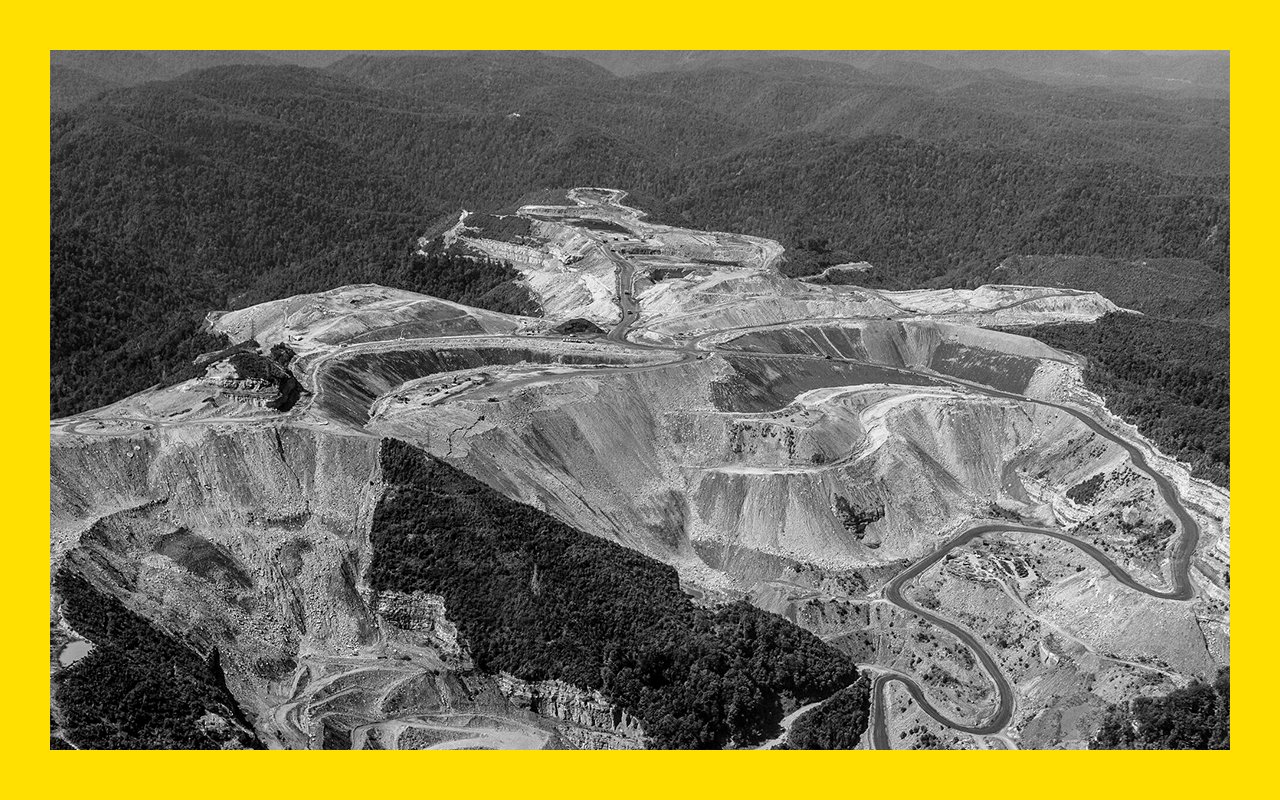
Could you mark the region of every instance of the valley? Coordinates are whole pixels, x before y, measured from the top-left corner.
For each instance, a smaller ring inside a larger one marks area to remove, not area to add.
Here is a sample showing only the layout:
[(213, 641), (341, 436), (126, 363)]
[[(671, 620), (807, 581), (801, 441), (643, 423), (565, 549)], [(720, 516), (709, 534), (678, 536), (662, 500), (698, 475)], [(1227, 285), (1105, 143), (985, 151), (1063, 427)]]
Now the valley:
[[(374, 284), (348, 285), (209, 316), (209, 332), (278, 362), (299, 387), (295, 402), (281, 404), (283, 385), (213, 362), (199, 376), (51, 422), (52, 563), (216, 661), (260, 745), (277, 748), (570, 748), (781, 744), (791, 726), (863, 671), (870, 673), (870, 715), (859, 749), (1087, 747), (1110, 704), (1206, 681), (1229, 662), (1229, 495), (1153, 445), (1085, 386), (1081, 358), (1006, 329), (1095, 322), (1108, 314), (1133, 314), (1095, 291), (1021, 284), (902, 290), (806, 282), (782, 274), (783, 245), (767, 238), (654, 223), (618, 189), (576, 187), (558, 204), (538, 202), (478, 223), (464, 211), (442, 236), (456, 251), (509, 263), (545, 316), (503, 314)], [(643, 693), (619, 676), (627, 659), (552, 630), (512, 654), (500, 642), (529, 635), (510, 619), (479, 617), (457, 603), (490, 575), (510, 573), (507, 614), (532, 614), (555, 599), (604, 590), (593, 572), (550, 575), (540, 553), (554, 541), (591, 565), (633, 559), (635, 575), (669, 576), (663, 607), (636, 606), (700, 632), (688, 647), (731, 664), (744, 647), (725, 627), (774, 642), (766, 617), (807, 632), (802, 646), (834, 665), (800, 689), (781, 674), (733, 689), (757, 697), (694, 732), (655, 711), (684, 702)], [(417, 527), (394, 543), (423, 564), (407, 577), (378, 572), (390, 512), (408, 491), (433, 526), (456, 503), (529, 521), (530, 541), (495, 538), (491, 554), (427, 550)], [(432, 484), (388, 477), (389, 454), (403, 447), (429, 460)], [(70, 641), (86, 641), (55, 606), (52, 623)], [(731, 625), (716, 615), (744, 600), (752, 610)], [(576, 683), (535, 663), (579, 673)]]

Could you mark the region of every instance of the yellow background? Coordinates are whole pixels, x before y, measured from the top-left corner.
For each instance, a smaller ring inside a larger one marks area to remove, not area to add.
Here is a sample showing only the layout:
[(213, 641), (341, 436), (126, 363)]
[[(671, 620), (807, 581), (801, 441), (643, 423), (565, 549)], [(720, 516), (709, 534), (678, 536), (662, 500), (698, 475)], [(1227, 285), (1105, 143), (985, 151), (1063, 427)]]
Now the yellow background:
[[(2, 678), (0, 792), (15, 798), (48, 793), (84, 797), (278, 796), (286, 794), (386, 798), (446, 795), (457, 797), (771, 797), (964, 796), (1231, 796), (1280, 793), (1270, 728), (1275, 647), (1271, 622), (1274, 544), (1267, 505), (1280, 491), (1269, 475), (1274, 458), (1269, 386), (1273, 381), (1274, 271), (1269, 238), (1275, 231), (1275, 13), (1246, 3), (883, 3), (631, 2), (267, 3), (18, 3), (5, 10), (3, 284), (3, 443), (0, 466), (6, 503)], [(48, 49), (527, 49), (1228, 49), (1232, 51), (1233, 360), (1234, 544), (1233, 753), (954, 754), (852, 753), (523, 753), (313, 754), (105, 753), (48, 751), (47, 603), (48, 599)]]

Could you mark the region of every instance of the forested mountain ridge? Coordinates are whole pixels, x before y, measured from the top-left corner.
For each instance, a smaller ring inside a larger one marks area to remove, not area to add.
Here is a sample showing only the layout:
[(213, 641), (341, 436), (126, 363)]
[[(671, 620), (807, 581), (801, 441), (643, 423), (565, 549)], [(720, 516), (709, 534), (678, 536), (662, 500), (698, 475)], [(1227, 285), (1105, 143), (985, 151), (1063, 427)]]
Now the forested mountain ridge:
[[(1159, 95), (1094, 87), (1082, 88), (1049, 86), (996, 71), (949, 73), (950, 81), (921, 80), (917, 74), (880, 74), (837, 63), (782, 57), (733, 58), (688, 71), (658, 72), (620, 79), (581, 59), (548, 57), (530, 53), (472, 54), (451, 56), (347, 57), (326, 69), (379, 88), (408, 93), (435, 104), (460, 103), (468, 108), (515, 113), (537, 112), (573, 116), (578, 122), (617, 134), (672, 137), (693, 120), (715, 138), (710, 143), (684, 137), (685, 158), (694, 146), (738, 142), (758, 142), (783, 133), (803, 131), (850, 139), (876, 134), (897, 135), (925, 142), (1024, 150), (1043, 160), (1123, 162), (1175, 173), (1217, 174), (1226, 171), (1229, 104), (1221, 99)], [(663, 125), (653, 125), (660, 112)]]
[[(719, 67), (735, 68), (749, 62), (806, 61), (813, 70), (859, 70), (869, 76), (933, 88), (961, 85), (983, 75), (1000, 75), (1052, 86), (1108, 88), (1171, 97), (1225, 99), (1229, 94), (1229, 54), (1224, 52), (976, 51), (537, 51), (546, 55), (590, 62), (621, 78), (656, 73), (684, 73)], [(229, 64), (290, 64), (308, 67), (326, 67), (351, 56), (403, 57), (408, 56), (447, 57), (478, 54), (474, 51), (51, 51), (53, 109), (69, 108), (109, 89), (172, 78), (188, 71)], [(88, 76), (98, 79), (85, 85)]]
[(193, 70), (229, 64), (280, 64), (285, 62), (268, 54), (254, 51), (132, 51), (126, 50), (94, 51), (50, 51), (51, 111), (67, 110), (92, 99), (109, 90), (132, 86), (151, 81), (170, 79)]
[[(736, 230), (779, 239), (790, 246), (819, 238), (827, 249), (874, 263), (889, 285), (975, 286), (1007, 255), (1065, 253), (1122, 259), (1195, 258), (1224, 273), (1228, 267), (1225, 101), (1059, 88), (994, 75), (938, 91), (835, 64), (777, 58), (698, 71), (619, 78), (585, 61), (530, 54), (466, 54), (442, 57), (348, 58), (326, 69), (229, 65), (119, 91), (54, 116), (51, 127), (53, 414), (71, 413), (146, 387), (187, 363), (185, 349), (156, 345), (190, 329), (207, 312), (358, 281), (432, 291), (410, 260), (412, 244), (431, 219), (460, 209), (494, 209), (536, 188), (579, 185), (623, 185), (659, 219), (705, 229)], [(72, 285), (91, 272), (114, 293), (86, 292)]]
[(955, 76), (997, 71), (1024, 79), (1061, 86), (1097, 86), (1184, 94), (1190, 96), (1226, 97), (1229, 91), (1230, 60), (1227, 52), (1197, 51), (936, 51), (925, 50), (869, 51), (671, 51), (651, 50), (643, 51), (543, 51), (549, 54), (585, 58), (622, 77), (657, 72), (687, 71), (749, 58), (800, 58), (814, 62), (851, 66), (874, 73), (940, 83), (955, 81)]

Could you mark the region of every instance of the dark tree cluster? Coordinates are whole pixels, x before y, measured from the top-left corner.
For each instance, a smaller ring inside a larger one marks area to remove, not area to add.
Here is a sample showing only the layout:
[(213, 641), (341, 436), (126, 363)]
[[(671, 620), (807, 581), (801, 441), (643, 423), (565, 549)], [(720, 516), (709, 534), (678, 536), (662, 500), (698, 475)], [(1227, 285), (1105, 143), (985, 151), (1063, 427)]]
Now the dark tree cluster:
[(872, 288), (877, 288), (885, 282), (878, 277), (882, 274), (871, 270), (853, 276), (822, 274), (828, 267), (859, 261), (858, 257), (850, 251), (831, 249), (830, 240), (824, 237), (807, 237), (796, 246), (787, 248), (780, 270), (783, 274), (797, 278), (814, 278), (811, 282), (818, 284), (854, 282)]
[(846, 530), (853, 532), (859, 539), (863, 536), (869, 524), (884, 518), (885, 511), (882, 505), (877, 505), (866, 508), (855, 507), (844, 496), (835, 496), (834, 501), (835, 510)]
[(785, 744), (776, 749), (809, 750), (848, 750), (856, 748), (869, 723), (871, 698), (871, 682), (864, 673), (854, 684), (841, 690), (816, 708), (807, 712), (794, 722)]
[(656, 282), (665, 280), (682, 278), (694, 273), (689, 268), (655, 268), (648, 271), (647, 276), (651, 281)]
[(602, 335), (605, 331), (593, 322), (584, 318), (571, 318), (551, 328), (550, 333), (562, 335)]
[[(99, 591), (81, 577), (65, 568), (57, 574), (55, 586), (63, 602), (63, 613), (71, 625), (95, 645), (92, 651), (56, 677), (53, 699), (61, 718), (62, 731), (77, 749), (217, 749), (260, 746), (255, 737), (235, 723), (241, 719), (235, 702), (225, 686), (215, 653), (207, 659), (125, 607), (120, 601)], [(201, 721), (210, 713), (221, 717), (226, 724), (210, 725)]]
[(575, 219), (571, 224), (575, 226), (590, 230), (625, 235), (632, 235), (629, 229), (619, 224), (609, 220), (590, 218)]
[(1068, 498), (1077, 503), (1086, 505), (1091, 504), (1103, 487), (1106, 476), (1102, 473), (1098, 473), (1069, 488), (1065, 494)]
[(288, 411), (296, 404), (302, 393), (302, 385), (285, 365), (292, 359), (293, 351), (285, 345), (279, 344), (273, 347), (269, 356), (262, 354), (255, 349), (240, 350), (232, 354), (229, 360), (239, 379), (254, 379), (266, 382), (275, 387), (278, 395), (267, 402), (267, 407), (280, 411)]
[(682, 591), (675, 570), (639, 553), (578, 531), (535, 509), (507, 499), (480, 482), (400, 441), (384, 440), (381, 458), (387, 489), (374, 514), (371, 581), (374, 588), (440, 593), (480, 669), (509, 672), (527, 680), (558, 679), (601, 692), (641, 720), (653, 746), (664, 748), (710, 748), (761, 741), (769, 735), (787, 710), (831, 695), (857, 678), (854, 665), (842, 654), (785, 620), (740, 602), (713, 611), (696, 606)]
[(541, 312), (536, 301), (526, 286), (517, 283), (520, 273), (505, 262), (464, 252), (457, 248), (431, 247), (425, 254), (417, 253), (412, 257), (407, 277), (417, 291), (472, 306), (507, 313), (528, 316), (539, 316)]
[(1230, 749), (1230, 681), (1229, 668), (1223, 668), (1211, 683), (1200, 680), (1161, 697), (1141, 697), (1110, 708), (1097, 735), (1090, 741), (1090, 749), (1123, 750), (1141, 750)]
[(526, 218), (513, 215), (498, 215), (481, 213), (469, 215), (465, 221), (465, 226), (472, 230), (473, 234), (479, 237), (499, 241), (515, 243), (536, 243), (536, 239), (533, 235), (530, 221)]
[(270, 358), (282, 367), (287, 368), (297, 353), (287, 344), (280, 342), (271, 347), (269, 353)]

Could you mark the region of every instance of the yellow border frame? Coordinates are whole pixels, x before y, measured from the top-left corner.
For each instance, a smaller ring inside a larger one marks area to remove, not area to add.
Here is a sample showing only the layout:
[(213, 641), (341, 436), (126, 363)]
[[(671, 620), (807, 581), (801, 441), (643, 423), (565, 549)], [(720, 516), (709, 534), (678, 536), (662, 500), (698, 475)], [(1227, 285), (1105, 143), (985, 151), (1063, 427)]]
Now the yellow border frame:
[[(1274, 81), (1274, 11), (1244, 3), (1077, 3), (1052, 6), (1002, 0), (977, 7), (930, 2), (868, 7), (825, 0), (798, 6), (754, 2), (537, 5), (498, 0), (483, 3), (344, 5), (329, 2), (183, 4), (148, 1), (121, 6), (77, 2), (9, 8), (3, 55), (10, 107), (4, 130), (9, 174), (3, 199), (10, 296), (3, 318), (9, 381), (1, 401), (12, 442), (1, 480), (10, 510), (7, 629), (10, 646), (2, 664), (5, 714), (0, 727), (9, 796), (65, 791), (100, 796), (156, 797), (196, 793), (322, 792), (376, 797), (379, 793), (546, 797), (583, 794), (733, 796), (897, 793), (954, 796), (976, 792), (1045, 794), (1107, 793), (1251, 795), (1269, 785), (1266, 672), (1276, 647), (1266, 636), (1265, 580), (1275, 548), (1263, 506), (1271, 441), (1265, 383), (1272, 355), (1262, 326), (1275, 285), (1264, 239), (1276, 168), (1268, 153)], [(1233, 349), (1233, 430), (1236, 549), (1233, 754), (953, 755), (797, 752), (773, 755), (674, 753), (628, 755), (547, 753), (364, 756), (358, 767), (352, 756), (177, 753), (52, 753), (47, 750), (47, 542), (48, 218), (48, 49), (416, 49), (424, 46), (455, 49), (1000, 49), (1223, 49), (1232, 51)]]

